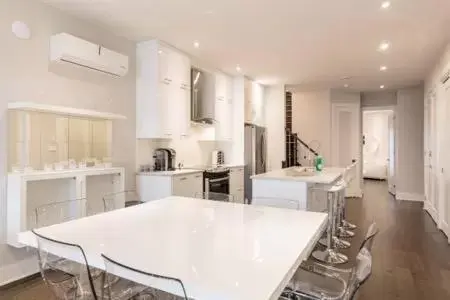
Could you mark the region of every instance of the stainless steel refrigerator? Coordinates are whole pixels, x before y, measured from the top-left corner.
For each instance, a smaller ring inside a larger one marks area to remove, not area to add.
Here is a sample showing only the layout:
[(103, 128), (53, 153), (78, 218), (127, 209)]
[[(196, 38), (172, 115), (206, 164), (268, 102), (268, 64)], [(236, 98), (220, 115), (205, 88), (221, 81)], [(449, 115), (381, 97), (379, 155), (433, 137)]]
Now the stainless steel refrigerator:
[(251, 124), (245, 124), (244, 135), (245, 133), (244, 139), (245, 149), (244, 147), (245, 167), (245, 198), (247, 199), (247, 203), (251, 204), (252, 194), (252, 181), (250, 178), (252, 175), (264, 173), (266, 172), (266, 158), (267, 152), (266, 133), (266, 129), (267, 128)]

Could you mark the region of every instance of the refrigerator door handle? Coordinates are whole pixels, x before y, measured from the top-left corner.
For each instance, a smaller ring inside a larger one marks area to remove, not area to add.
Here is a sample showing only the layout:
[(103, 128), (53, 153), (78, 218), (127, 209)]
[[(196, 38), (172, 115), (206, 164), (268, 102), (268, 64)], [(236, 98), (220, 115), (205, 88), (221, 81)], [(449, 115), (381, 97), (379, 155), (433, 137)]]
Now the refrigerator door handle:
[(265, 163), (266, 165), (265, 158), (265, 137), (263, 133), (261, 136), (261, 147), (260, 151), (261, 159), (261, 163), (264, 173), (265, 171)]

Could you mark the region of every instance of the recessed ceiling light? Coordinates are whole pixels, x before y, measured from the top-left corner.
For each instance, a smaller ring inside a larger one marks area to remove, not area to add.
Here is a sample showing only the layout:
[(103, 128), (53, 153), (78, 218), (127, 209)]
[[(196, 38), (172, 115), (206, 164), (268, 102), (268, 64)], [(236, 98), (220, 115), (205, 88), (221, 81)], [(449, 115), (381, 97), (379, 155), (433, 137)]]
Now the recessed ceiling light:
[(383, 65), (381, 66), (380, 67), (380, 71), (386, 71), (387, 70), (387, 66)]
[(383, 3), (382, 1), (381, 8), (383, 9), (387, 9), (391, 6), (391, 2), (389, 1), (384, 1)]
[(380, 89), (384, 89), (386, 87), (384, 85), (380, 85)]
[(384, 41), (382, 42), (381, 42), (378, 48), (378, 51), (383, 52), (387, 51), (390, 47), (390, 42), (388, 41)]
[(241, 72), (241, 68), (238, 64), (236, 67), (236, 71), (239, 72)]
[(349, 84), (344, 84), (344, 87), (347, 88), (349, 87)]
[(193, 45), (195, 48), (199, 48), (200, 46), (200, 45), (198, 41), (194, 41)]

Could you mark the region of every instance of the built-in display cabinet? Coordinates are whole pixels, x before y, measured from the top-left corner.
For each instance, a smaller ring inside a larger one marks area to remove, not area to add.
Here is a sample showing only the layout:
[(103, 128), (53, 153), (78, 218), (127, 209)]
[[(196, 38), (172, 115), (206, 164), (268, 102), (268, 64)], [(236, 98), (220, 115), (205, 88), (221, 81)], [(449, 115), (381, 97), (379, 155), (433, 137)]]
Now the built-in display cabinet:
[(112, 152), (112, 120), (75, 116), (69, 116), (56, 113), (21, 110), (14, 109), (9, 111), (9, 130), (8, 171), (13, 173), (40, 170), (46, 171), (82, 168), (88, 166), (110, 167)]
[[(80, 207), (71, 207), (70, 213), (79, 217), (78, 212), (82, 212), (82, 216), (104, 212), (102, 197), (106, 194), (124, 190), (124, 182), (125, 172), (124, 168), (112, 167), (112, 120), (125, 118), (124, 116), (89, 110), (29, 103), (8, 103), (8, 164), (7, 193), (7, 241), (9, 245), (16, 247), (23, 247), (17, 240), (18, 233), (39, 227), (35, 212), (36, 208), (58, 202), (80, 199), (86, 199)], [(61, 222), (60, 215), (46, 215), (48, 225)]]

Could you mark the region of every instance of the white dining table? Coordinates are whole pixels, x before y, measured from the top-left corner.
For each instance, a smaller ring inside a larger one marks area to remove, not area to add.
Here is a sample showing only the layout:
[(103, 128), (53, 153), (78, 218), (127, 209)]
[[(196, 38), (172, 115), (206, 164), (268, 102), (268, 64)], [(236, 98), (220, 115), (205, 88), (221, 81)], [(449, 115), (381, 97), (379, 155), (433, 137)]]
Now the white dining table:
[[(219, 202), (173, 196), (139, 205), (108, 212), (42, 228), (35, 230), (40, 234), (53, 239), (80, 245), (84, 250), (89, 265), (104, 270), (105, 266), (101, 254), (103, 253), (121, 263), (146, 272), (178, 278), (182, 281), (190, 298), (201, 300), (272, 300), (277, 299), (303, 260), (307, 258), (326, 227), (327, 215), (323, 213), (310, 212), (234, 203)], [(179, 294), (181, 290), (175, 285), (159, 279), (150, 282), (152, 287)], [(19, 233), (19, 242), (29, 247), (37, 247), (37, 241), (34, 234), (30, 231)], [(116, 275), (141, 283), (150, 283), (135, 275), (118, 269)], [(51, 248), (51, 254), (72, 259), (65, 246)]]

